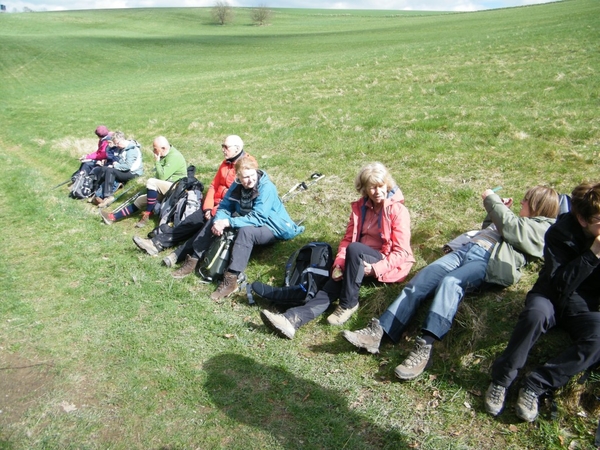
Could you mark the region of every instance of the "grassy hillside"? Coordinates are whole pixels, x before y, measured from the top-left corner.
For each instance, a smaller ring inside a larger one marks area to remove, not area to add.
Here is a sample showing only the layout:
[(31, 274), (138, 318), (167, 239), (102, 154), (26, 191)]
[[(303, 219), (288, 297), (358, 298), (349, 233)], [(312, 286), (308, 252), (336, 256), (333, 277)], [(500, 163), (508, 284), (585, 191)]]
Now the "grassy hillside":
[[(424, 377), (409, 383), (396, 382), (393, 371), (410, 349), (424, 311), (419, 313), (404, 344), (384, 346), (379, 357), (355, 352), (323, 318), (301, 329), (291, 343), (271, 335), (242, 296), (217, 305), (207, 297), (214, 288), (190, 279), (174, 280), (159, 259), (143, 255), (132, 244), (134, 219), (106, 227), (91, 206), (68, 199), (65, 190), (50, 188), (71, 176), (80, 155), (94, 149), (93, 129), (101, 123), (141, 141), (149, 174), (152, 138), (164, 134), (198, 169), (199, 177), (208, 184), (221, 158), (220, 141), (228, 134), (239, 134), (282, 193), (315, 171), (327, 177), (286, 204), (294, 218), (305, 218), (306, 232), (294, 240), (256, 252), (247, 270), (250, 279), (281, 282), (283, 262), (293, 250), (307, 241), (324, 240), (336, 246), (344, 231), (356, 173), (367, 162), (380, 161), (388, 165), (404, 193), (411, 214), (416, 270), (440, 256), (442, 245), (460, 232), (478, 227), (484, 215), (479, 194), (488, 187), (503, 185), (502, 195), (520, 200), (527, 187), (545, 183), (567, 193), (582, 180), (600, 180), (600, 67), (598, 18), (600, 5), (596, 0), (574, 0), (537, 6), (462, 14), (438, 14), (361, 11), (277, 10), (268, 27), (252, 26), (248, 9), (237, 10), (234, 23), (223, 27), (212, 23), (209, 9), (141, 9), (0, 15), (0, 217), (5, 228), (1, 238), (0, 279), (0, 448), (490, 448), (592, 448), (600, 391), (598, 377), (581, 386), (574, 382), (557, 394), (557, 419), (546, 406), (535, 425), (520, 423), (512, 411), (517, 392), (511, 392), (507, 409), (497, 420), (484, 414), (482, 396), (489, 382), (488, 368), (505, 344), (538, 267), (530, 267), (519, 285), (466, 298), (449, 335), (436, 347), (433, 366)], [(363, 287), (359, 313), (342, 328), (355, 329), (385, 309), (403, 285)], [(565, 335), (550, 333), (531, 354), (531, 365), (544, 361), (567, 341)]]

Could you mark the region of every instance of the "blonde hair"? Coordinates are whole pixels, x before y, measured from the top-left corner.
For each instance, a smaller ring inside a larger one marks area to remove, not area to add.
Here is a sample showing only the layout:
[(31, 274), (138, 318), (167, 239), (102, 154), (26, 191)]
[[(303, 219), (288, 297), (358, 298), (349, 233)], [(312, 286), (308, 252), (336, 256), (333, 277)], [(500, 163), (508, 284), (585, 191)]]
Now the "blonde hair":
[(551, 218), (556, 218), (559, 211), (559, 195), (555, 190), (549, 187), (541, 186), (536, 186), (527, 190), (524, 197), (524, 201), (528, 201), (530, 213), (530, 217), (541, 216)]
[(590, 223), (596, 215), (600, 214), (600, 183), (596, 183), (584, 182), (577, 186), (572, 192), (571, 197), (571, 205), (572, 213)]
[(373, 186), (377, 186), (386, 185), (387, 192), (391, 191), (396, 185), (395, 181), (385, 166), (378, 162), (371, 163), (363, 167), (358, 174), (355, 180), (355, 189), (363, 196), (367, 196), (368, 189)]
[(236, 161), (235, 166), (236, 175), (240, 175), (242, 171), (247, 170), (258, 170), (258, 164), (255, 158), (247, 154), (242, 157)]

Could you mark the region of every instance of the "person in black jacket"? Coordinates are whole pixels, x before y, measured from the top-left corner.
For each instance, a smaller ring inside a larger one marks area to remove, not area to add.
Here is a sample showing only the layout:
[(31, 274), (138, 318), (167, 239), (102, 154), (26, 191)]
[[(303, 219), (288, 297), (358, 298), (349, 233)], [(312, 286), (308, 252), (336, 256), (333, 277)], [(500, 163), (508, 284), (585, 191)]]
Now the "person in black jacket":
[(486, 411), (495, 416), (502, 410), (507, 390), (525, 363), (530, 350), (541, 334), (558, 325), (568, 332), (573, 342), (570, 347), (527, 375), (520, 390), (516, 406), (516, 414), (521, 419), (532, 423), (538, 415), (538, 398), (545, 393), (565, 385), (571, 377), (600, 363), (600, 183), (582, 183), (572, 191), (572, 212), (562, 214), (545, 235), (544, 264), (537, 281), (526, 297), (526, 303), (506, 348), (492, 366), (492, 381), (486, 393), (485, 404)]

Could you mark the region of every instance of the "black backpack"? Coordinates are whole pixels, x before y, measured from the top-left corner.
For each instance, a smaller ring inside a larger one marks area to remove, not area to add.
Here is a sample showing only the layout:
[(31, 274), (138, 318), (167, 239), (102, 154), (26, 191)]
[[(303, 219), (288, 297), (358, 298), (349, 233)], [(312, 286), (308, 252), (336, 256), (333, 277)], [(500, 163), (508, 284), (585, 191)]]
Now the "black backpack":
[(97, 181), (96, 176), (91, 174), (87, 174), (84, 170), (82, 170), (72, 176), (73, 183), (70, 189), (69, 197), (76, 199), (82, 199), (87, 198), (93, 195), (97, 188)]
[(333, 252), (331, 246), (324, 242), (311, 242), (296, 250), (288, 259), (285, 269), (284, 287), (273, 287), (258, 281), (252, 283), (251, 288), (254, 293), (261, 297), (271, 301), (280, 306), (289, 307), (302, 305), (312, 298), (324, 285), (330, 276), (330, 271), (333, 264)]
[(188, 173), (187, 177), (182, 178), (175, 182), (165, 194), (164, 198), (160, 205), (159, 216), (159, 225), (149, 235), (155, 236), (164, 231), (164, 227), (175, 227), (187, 217), (201, 208), (202, 203), (204, 186), (195, 176), (195, 166), (188, 166)]

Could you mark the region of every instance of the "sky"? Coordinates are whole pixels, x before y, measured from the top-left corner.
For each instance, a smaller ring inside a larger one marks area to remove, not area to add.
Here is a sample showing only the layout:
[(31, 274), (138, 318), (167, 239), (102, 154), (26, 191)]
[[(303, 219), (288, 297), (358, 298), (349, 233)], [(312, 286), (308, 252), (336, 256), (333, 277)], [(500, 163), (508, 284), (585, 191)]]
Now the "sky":
[[(366, 9), (399, 10), (452, 11), (474, 11), (546, 3), (552, 0), (375, 0), (271, 0), (227, 0), (232, 7), (251, 7), (264, 5), (275, 8), (304, 8), (327, 9)], [(23, 12), (26, 8), (35, 11), (56, 11), (90, 9), (101, 9), (151, 7), (209, 7), (214, 5), (215, 0), (0, 0), (0, 4), (6, 5), (6, 12)]]

